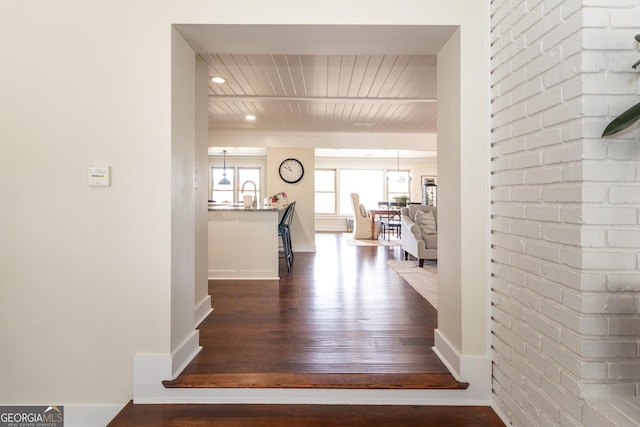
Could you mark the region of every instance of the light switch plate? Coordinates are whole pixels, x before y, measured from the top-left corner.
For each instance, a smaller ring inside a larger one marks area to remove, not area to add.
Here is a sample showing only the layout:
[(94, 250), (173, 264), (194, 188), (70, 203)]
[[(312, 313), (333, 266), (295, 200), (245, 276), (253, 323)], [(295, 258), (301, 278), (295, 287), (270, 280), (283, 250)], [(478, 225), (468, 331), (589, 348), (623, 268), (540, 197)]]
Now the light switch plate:
[(91, 186), (110, 186), (111, 182), (110, 181), (111, 169), (110, 165), (100, 164), (89, 164), (88, 171), (88, 184)]

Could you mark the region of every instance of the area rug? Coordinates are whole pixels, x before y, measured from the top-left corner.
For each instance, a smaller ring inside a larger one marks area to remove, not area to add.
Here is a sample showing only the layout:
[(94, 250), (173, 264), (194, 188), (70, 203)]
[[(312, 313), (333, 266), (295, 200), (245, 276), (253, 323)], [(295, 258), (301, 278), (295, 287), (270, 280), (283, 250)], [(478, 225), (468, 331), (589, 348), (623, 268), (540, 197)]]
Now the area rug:
[(401, 240), (386, 240), (384, 239), (374, 240), (354, 239), (352, 233), (343, 233), (342, 236), (347, 242), (350, 246), (401, 246)]
[(386, 260), (387, 264), (397, 273), (403, 278), (436, 309), (438, 308), (437, 271), (437, 264), (427, 265), (423, 267), (419, 267), (417, 261)]

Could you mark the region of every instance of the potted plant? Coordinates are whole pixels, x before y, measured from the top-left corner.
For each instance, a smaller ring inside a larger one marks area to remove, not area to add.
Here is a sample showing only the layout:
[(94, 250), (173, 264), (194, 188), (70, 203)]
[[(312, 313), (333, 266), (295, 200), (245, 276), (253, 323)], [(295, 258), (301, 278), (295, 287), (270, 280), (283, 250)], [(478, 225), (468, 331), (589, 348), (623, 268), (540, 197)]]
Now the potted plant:
[(411, 196), (405, 195), (401, 195), (399, 196), (393, 197), (394, 202), (400, 203), (406, 205), (409, 203), (410, 197)]
[(282, 191), (270, 196), (270, 201), (272, 205), (286, 205), (287, 203), (287, 194)]
[[(603, 132), (602, 137), (611, 135), (621, 131), (635, 124), (640, 118), (640, 103), (637, 103), (621, 114), (608, 124)], [(635, 70), (640, 64), (640, 60), (635, 62), (631, 67)], [(635, 40), (640, 43), (640, 34), (635, 34)]]

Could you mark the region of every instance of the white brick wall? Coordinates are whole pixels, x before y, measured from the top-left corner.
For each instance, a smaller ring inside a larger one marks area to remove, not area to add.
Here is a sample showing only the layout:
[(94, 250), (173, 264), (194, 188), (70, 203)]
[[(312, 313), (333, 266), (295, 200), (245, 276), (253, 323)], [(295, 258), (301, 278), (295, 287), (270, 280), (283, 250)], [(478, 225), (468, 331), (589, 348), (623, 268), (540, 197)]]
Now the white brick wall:
[[(640, 31), (640, 0), (491, 0), (492, 187), (492, 267), (494, 390), (497, 403), (513, 425), (595, 425), (616, 425), (625, 420), (640, 425), (640, 406), (634, 403), (640, 389), (640, 146), (637, 129), (604, 140), (600, 136), (607, 122), (639, 100), (640, 75), (629, 68), (640, 56), (640, 50), (632, 37)], [(586, 398), (605, 397), (628, 395), (631, 403), (612, 407), (603, 402), (593, 403)]]

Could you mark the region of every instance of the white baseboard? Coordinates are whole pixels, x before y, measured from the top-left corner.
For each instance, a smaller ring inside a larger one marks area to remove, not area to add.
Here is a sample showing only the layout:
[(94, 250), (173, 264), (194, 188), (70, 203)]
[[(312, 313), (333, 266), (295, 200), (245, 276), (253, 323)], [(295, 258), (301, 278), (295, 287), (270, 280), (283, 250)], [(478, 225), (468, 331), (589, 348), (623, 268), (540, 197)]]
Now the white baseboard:
[(441, 333), (439, 329), (434, 329), (434, 351), (447, 368), (458, 381), (461, 381), (460, 376), (460, 366), (461, 362), (459, 353), (458, 352)]
[(458, 381), (470, 383), (467, 391), (478, 400), (485, 402), (484, 405), (491, 405), (492, 401), (492, 363), (491, 358), (487, 355), (462, 355), (457, 351), (440, 331), (437, 328), (434, 332), (434, 341), (435, 345), (433, 349), (436, 354), (452, 374)]
[(294, 254), (297, 252), (304, 252), (315, 253), (316, 251), (316, 245), (314, 244), (293, 244), (293, 250)]
[(498, 404), (494, 401), (491, 407), (505, 425), (506, 426), (512, 425), (511, 424), (509, 418), (509, 417), (505, 411), (504, 411), (503, 407)]
[(188, 337), (184, 339), (182, 343), (175, 349), (171, 356), (172, 375), (170, 379), (175, 379), (187, 366), (202, 349), (199, 345), (199, 330), (193, 330)]
[(316, 225), (315, 231), (318, 232), (348, 232), (346, 225), (344, 225), (344, 218), (340, 223), (339, 225), (330, 224)]
[(133, 372), (133, 397), (134, 403), (151, 403), (151, 399), (158, 398), (164, 389), (162, 381), (173, 379), (171, 357), (168, 355), (134, 355)]
[(159, 399), (165, 389), (161, 382), (174, 379), (171, 367), (171, 356), (165, 355), (136, 355), (133, 359), (133, 403), (160, 403), (153, 401)]
[(490, 406), (490, 401), (486, 399), (481, 399), (466, 390), (409, 390), (387, 389), (366, 390), (346, 389), (288, 389), (280, 388), (258, 389), (224, 388), (178, 388), (166, 389), (158, 382), (159, 387), (146, 387), (144, 395), (137, 396), (133, 401), (138, 404), (178, 404), (189, 403), (212, 404), (301, 404), (364, 405), (435, 405), (458, 406)]
[(202, 349), (199, 345), (199, 331), (194, 330), (171, 355), (138, 355), (134, 356), (133, 370), (133, 391), (134, 403), (138, 403), (147, 399), (151, 396), (156, 396), (165, 389), (161, 381), (171, 380), (175, 379)]
[(200, 324), (213, 310), (211, 306), (211, 296), (207, 295), (201, 302), (196, 305), (194, 312), (194, 317), (195, 321), (194, 328), (197, 328)]
[(123, 403), (125, 404), (117, 405), (64, 405), (64, 427), (104, 427), (117, 415), (128, 402)]
[(280, 276), (253, 276), (249, 275), (245, 276), (241, 276), (225, 277), (225, 275), (221, 275), (215, 272), (209, 274), (208, 280), (223, 280), (228, 281), (263, 280), (267, 280), (271, 281), (280, 279)]

